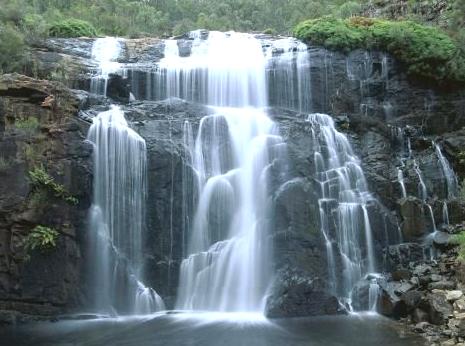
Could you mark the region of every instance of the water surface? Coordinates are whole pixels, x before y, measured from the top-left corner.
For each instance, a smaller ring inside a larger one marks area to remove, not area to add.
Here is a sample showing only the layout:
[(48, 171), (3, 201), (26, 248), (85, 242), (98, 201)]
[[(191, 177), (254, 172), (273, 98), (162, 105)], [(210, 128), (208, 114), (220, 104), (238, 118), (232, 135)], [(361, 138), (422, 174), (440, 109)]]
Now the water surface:
[(1, 346), (43, 345), (52, 346), (90, 345), (143, 346), (171, 345), (182, 346), (216, 346), (220, 345), (231, 346), (313, 346), (320, 345), (328, 346), (351, 345), (356, 346), (381, 345), (385, 346), (424, 345), (424, 340), (416, 336), (402, 333), (396, 323), (376, 315), (345, 316), (339, 317), (298, 318), (274, 320), (270, 321), (257, 314), (199, 313), (182, 313), (178, 314), (161, 314), (142, 317), (134, 317), (78, 321), (45, 322), (22, 326), (0, 329)]

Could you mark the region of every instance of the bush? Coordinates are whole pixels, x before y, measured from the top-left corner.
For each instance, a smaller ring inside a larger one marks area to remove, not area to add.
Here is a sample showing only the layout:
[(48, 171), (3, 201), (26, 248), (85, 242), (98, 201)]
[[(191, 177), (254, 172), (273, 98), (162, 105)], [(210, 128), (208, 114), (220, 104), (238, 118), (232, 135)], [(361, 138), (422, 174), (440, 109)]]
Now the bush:
[(439, 82), (452, 82), (465, 83), (465, 73), (463, 69), (465, 58), (460, 52), (457, 43), (440, 29), (419, 24), (409, 21), (391, 21), (358, 17), (354, 17), (347, 19), (337, 19), (333, 17), (323, 17), (318, 19), (304, 21), (295, 27), (294, 33), (299, 39), (319, 45), (323, 45), (329, 49), (347, 52), (356, 49), (380, 49), (389, 53), (406, 66), (407, 73), (410, 77)]
[(456, 245), (458, 246), (458, 251), (459, 257), (461, 260), (465, 260), (465, 231), (461, 231), (461, 232), (452, 236), (451, 242)]
[(360, 3), (352, 1), (349, 1), (340, 6), (337, 12), (337, 15), (341, 18), (348, 18), (353, 16), (358, 15), (362, 12), (362, 7)]
[(31, 118), (23, 119), (17, 119), (15, 122), (15, 127), (19, 130), (30, 135), (32, 134), (38, 129), (39, 125), (39, 121), (34, 117), (29, 117)]
[(62, 37), (69, 38), (86, 36), (89, 37), (93, 37), (97, 36), (97, 32), (95, 28), (89, 23), (85, 21), (76, 19), (68, 19), (66, 20), (59, 21), (51, 25), (49, 29), (49, 35), (53, 37)]
[(24, 38), (22, 34), (14, 27), (8, 24), (4, 25), (0, 24), (0, 73), (18, 72), (22, 66), (26, 51), (26, 46), (24, 42)]
[(26, 238), (25, 243), (25, 249), (29, 254), (29, 252), (37, 249), (38, 250), (44, 251), (52, 249), (56, 247), (56, 244), (59, 234), (55, 229), (39, 225), (30, 232)]
[(276, 31), (275, 30), (271, 28), (269, 28), (265, 29), (262, 33), (268, 35), (275, 35), (276, 33)]
[(47, 38), (48, 34), (48, 27), (43, 17), (37, 14), (27, 14), (23, 19), (21, 25), (22, 31), (24, 32), (27, 42), (34, 43), (43, 39)]
[(78, 204), (78, 200), (67, 191), (63, 185), (55, 182), (54, 178), (49, 175), (42, 166), (40, 167), (35, 167), (33, 170), (29, 171), (29, 176), (32, 183), (36, 189), (44, 189), (53, 193), (55, 197), (60, 198), (64, 200), (70, 204), (74, 205)]

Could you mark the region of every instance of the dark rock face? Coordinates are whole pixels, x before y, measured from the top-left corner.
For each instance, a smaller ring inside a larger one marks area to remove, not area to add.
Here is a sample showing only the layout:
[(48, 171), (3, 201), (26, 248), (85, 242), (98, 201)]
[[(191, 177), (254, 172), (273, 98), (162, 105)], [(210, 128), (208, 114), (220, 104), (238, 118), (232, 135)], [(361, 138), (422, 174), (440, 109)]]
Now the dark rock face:
[[(0, 310), (11, 310), (33, 315), (52, 315), (85, 305), (84, 288), (82, 284), (84, 250), (82, 246), (84, 237), (87, 212), (90, 203), (91, 181), (91, 148), (84, 142), (87, 126), (76, 117), (80, 99), (73, 93), (59, 84), (36, 80), (17, 75), (5, 75), (0, 78), (0, 149), (3, 164), (0, 170), (0, 273)], [(28, 172), (37, 167), (43, 167), (56, 181), (64, 186), (80, 202), (75, 206), (44, 192), (34, 190), (28, 178)], [(27, 236), (37, 224), (55, 228), (59, 233), (56, 248), (45, 251), (34, 250), (26, 253), (24, 246)], [(16, 316), (20, 320), (25, 318)]]
[(327, 293), (328, 292), (318, 279), (314, 279), (306, 277), (296, 271), (289, 268), (282, 269), (277, 273), (272, 291), (272, 295), (268, 298), (266, 308), (266, 315), (271, 318), (280, 317), (278, 318), (287, 317), (310, 316), (342, 314), (347, 312), (340, 306), (337, 298)]

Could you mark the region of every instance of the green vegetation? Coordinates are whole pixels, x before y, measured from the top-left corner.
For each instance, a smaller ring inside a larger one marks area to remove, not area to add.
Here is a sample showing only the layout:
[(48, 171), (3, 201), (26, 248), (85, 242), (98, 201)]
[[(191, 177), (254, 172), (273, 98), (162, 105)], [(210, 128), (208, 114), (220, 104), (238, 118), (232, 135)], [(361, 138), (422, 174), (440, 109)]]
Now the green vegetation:
[(29, 171), (29, 176), (32, 183), (36, 189), (43, 189), (47, 191), (52, 192), (55, 197), (60, 198), (64, 200), (70, 204), (74, 205), (78, 204), (78, 200), (68, 192), (62, 184), (58, 184), (46, 171), (43, 166), (35, 167), (33, 170)]
[(459, 259), (464, 260), (465, 260), (465, 231), (461, 231), (460, 233), (453, 235), (451, 241), (458, 246), (458, 249)]
[(357, 48), (366, 49), (379, 49), (390, 53), (406, 66), (407, 73), (412, 77), (440, 82), (465, 82), (465, 58), (460, 54), (460, 50), (456, 42), (444, 32), (437, 28), (420, 24), (410, 21), (392, 21), (359, 17), (352, 17), (348, 19), (340, 19), (329, 16), (303, 22), (297, 25), (294, 31), (295, 35), (300, 39), (324, 46), (330, 49), (346, 52)]
[(45, 251), (50, 250), (56, 247), (57, 241), (59, 234), (55, 229), (40, 225), (39, 225), (32, 229), (31, 231), (27, 236), (25, 240), (25, 244), (24, 244), (26, 252), (30, 253), (31, 251), (36, 250)]
[(0, 155), (0, 172), (3, 171), (4, 171), (10, 168), (12, 164), (11, 160), (5, 158), (4, 156)]
[(33, 117), (28, 117), (30, 118), (22, 119), (16, 119), (15, 122), (15, 127), (19, 130), (30, 135), (34, 133), (38, 128), (39, 126), (39, 122), (37, 118)]
[(68, 38), (75, 37), (82, 37), (84, 36), (93, 37), (97, 36), (97, 32), (95, 28), (88, 22), (76, 19), (67, 19), (55, 23), (50, 26), (49, 31), (49, 35), (53, 37), (64, 37)]

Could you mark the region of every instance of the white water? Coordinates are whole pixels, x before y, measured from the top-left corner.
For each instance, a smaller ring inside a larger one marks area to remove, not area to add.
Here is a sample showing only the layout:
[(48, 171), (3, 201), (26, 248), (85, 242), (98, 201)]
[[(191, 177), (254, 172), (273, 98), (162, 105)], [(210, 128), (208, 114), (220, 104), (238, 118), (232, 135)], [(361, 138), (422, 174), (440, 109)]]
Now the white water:
[[(93, 199), (90, 216), (90, 273), (93, 290), (93, 305), (99, 312), (114, 314), (145, 314), (164, 309), (164, 303), (156, 292), (142, 283), (143, 252), (142, 237), (145, 221), (145, 211), (147, 180), (146, 171), (146, 148), (145, 141), (129, 127), (123, 113), (119, 107), (113, 105), (110, 110), (98, 114), (94, 119), (88, 133), (88, 139), (94, 146), (94, 185)], [(109, 74), (118, 70), (119, 66), (114, 60), (118, 57), (121, 47), (118, 39), (108, 37), (95, 40), (92, 50), (92, 56), (99, 64), (99, 75), (92, 79), (92, 92), (105, 94)]]
[(418, 164), (416, 160), (417, 159), (413, 159), (413, 163), (414, 169), (417, 175), (418, 179), (418, 192), (419, 196), (417, 196), (425, 202), (428, 196), (426, 185), (424, 181), (423, 176), (421, 172)]
[[(186, 257), (181, 264), (178, 297), (176, 305), (177, 309), (235, 312), (262, 312), (265, 294), (271, 279), (271, 247), (268, 243), (266, 221), (271, 208), (267, 191), (268, 168), (272, 159), (281, 152), (282, 141), (277, 132), (274, 124), (267, 116), (263, 109), (267, 104), (266, 71), (267, 60), (260, 42), (250, 34), (210, 32), (208, 39), (201, 39), (200, 35), (195, 34), (191, 56), (184, 58), (173, 52), (174, 43), (165, 44), (165, 57), (160, 65), (169, 97), (174, 96), (203, 103), (212, 106), (213, 114), (202, 119), (194, 139), (191, 125), (186, 123), (184, 129), (184, 139), (187, 161), (195, 173), (194, 186), (198, 186), (194, 217), (188, 229)], [(186, 215), (190, 201), (186, 199), (183, 203)]]
[(453, 198), (456, 196), (458, 187), (457, 177), (455, 174), (448, 161), (444, 156), (438, 144), (433, 142), (434, 147), (444, 176), (446, 182), (447, 194), (447, 198)]
[(445, 200), (443, 203), (442, 213), (443, 217), (443, 221), (444, 225), (448, 226), (450, 223), (449, 219), (449, 215), (447, 203)]
[(164, 308), (160, 298), (154, 291), (144, 286), (140, 280), (142, 273), (142, 235), (145, 219), (146, 185), (146, 150), (145, 141), (135, 132), (129, 128), (122, 111), (114, 105), (109, 111), (103, 112), (96, 116), (88, 134), (88, 140), (94, 144), (94, 188), (90, 227), (91, 249), (92, 258), (91, 269), (93, 280), (95, 306), (101, 311), (113, 311), (126, 313), (145, 313)]
[(94, 41), (91, 54), (92, 58), (98, 63), (98, 70), (96, 75), (91, 78), (91, 82), (90, 91), (95, 94), (106, 95), (107, 91), (108, 79), (110, 74), (118, 72), (120, 68), (120, 65), (117, 60), (121, 52), (121, 44), (120, 39), (112, 37), (107, 37), (103, 38), (99, 38)]
[(307, 46), (301, 42), (290, 38), (285, 38), (270, 42), (266, 54), (268, 61), (268, 84), (270, 88), (269, 96), (274, 102), (273, 106), (294, 110), (305, 113), (310, 113), (312, 109), (311, 74), (307, 72), (310, 70), (310, 58)]
[[(333, 292), (349, 300), (351, 291), (356, 282), (369, 272), (374, 272), (376, 267), (370, 222), (366, 204), (373, 198), (368, 191), (366, 181), (359, 160), (354, 154), (347, 137), (335, 128), (333, 119), (329, 115), (319, 114), (310, 114), (308, 119), (312, 129), (312, 137), (317, 180), (320, 184), (320, 197), (319, 201), (320, 211), (321, 228), (328, 245), (329, 239), (329, 226), (332, 222), (337, 221), (337, 239), (330, 240), (336, 243), (341, 255), (343, 268), (343, 282), (334, 282)], [(335, 258), (329, 258), (328, 261), (330, 277), (335, 278)], [(327, 257), (334, 257), (332, 246), (327, 246)], [(332, 220), (332, 212), (335, 208), (337, 212), (337, 220)]]
[(406, 198), (407, 197), (407, 193), (404, 181), (403, 173), (401, 169), (399, 168), (398, 167), (398, 171), (397, 178), (398, 176), (398, 181), (401, 187), (402, 198)]

